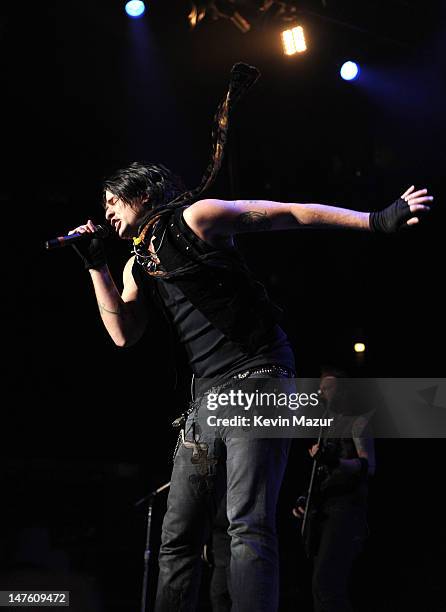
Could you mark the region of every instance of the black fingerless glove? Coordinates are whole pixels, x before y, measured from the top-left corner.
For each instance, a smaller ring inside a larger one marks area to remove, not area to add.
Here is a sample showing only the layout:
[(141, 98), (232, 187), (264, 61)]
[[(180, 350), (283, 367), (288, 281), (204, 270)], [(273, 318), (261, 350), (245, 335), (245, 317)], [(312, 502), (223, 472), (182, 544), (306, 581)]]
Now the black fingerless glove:
[(375, 232), (393, 233), (397, 231), (406, 224), (406, 221), (411, 218), (412, 214), (409, 206), (407, 202), (401, 198), (400, 198), (384, 209), (380, 211), (370, 213), (369, 221), (370, 229)]
[(79, 241), (76, 245), (72, 245), (74, 250), (78, 253), (84, 263), (85, 270), (102, 268), (106, 263), (106, 257), (103, 238), (96, 238), (90, 239), (86, 238), (85, 241)]
[(339, 466), (339, 457), (338, 450), (336, 445), (329, 442), (320, 446), (317, 452), (313, 457), (319, 465), (324, 465), (328, 468), (333, 469)]

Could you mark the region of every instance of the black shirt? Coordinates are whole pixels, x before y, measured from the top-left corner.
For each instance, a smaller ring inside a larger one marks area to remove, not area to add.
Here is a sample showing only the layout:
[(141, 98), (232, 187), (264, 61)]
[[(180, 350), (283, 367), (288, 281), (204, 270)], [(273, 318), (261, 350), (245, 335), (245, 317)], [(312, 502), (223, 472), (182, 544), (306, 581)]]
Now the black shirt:
[(258, 347), (254, 354), (249, 355), (237, 344), (229, 340), (223, 333), (213, 326), (200, 311), (196, 309), (175, 284), (171, 281), (157, 279), (160, 295), (168, 311), (180, 342), (184, 345), (191, 368), (196, 377), (205, 378), (219, 377), (223, 373), (229, 376), (243, 370), (257, 366), (273, 364), (281, 365), (295, 371), (294, 356), (289, 341), (283, 331), (277, 324), (274, 329), (273, 339), (269, 344)]

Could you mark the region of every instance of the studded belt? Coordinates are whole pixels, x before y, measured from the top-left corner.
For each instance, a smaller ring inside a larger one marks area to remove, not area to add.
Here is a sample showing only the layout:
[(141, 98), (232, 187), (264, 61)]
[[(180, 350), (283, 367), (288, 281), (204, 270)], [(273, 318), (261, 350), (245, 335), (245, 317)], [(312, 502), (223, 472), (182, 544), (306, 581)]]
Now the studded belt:
[[(257, 374), (268, 374), (274, 378), (294, 378), (296, 373), (292, 370), (283, 366), (272, 364), (274, 365), (268, 365), (250, 368), (246, 370), (237, 373), (228, 380), (219, 385), (212, 387), (206, 391), (206, 393), (210, 392), (218, 394), (222, 390), (233, 384), (233, 380), (241, 380)], [(188, 417), (193, 411), (197, 409), (201, 401), (201, 397), (196, 400), (189, 403), (189, 408), (178, 417), (172, 424), (173, 428), (184, 427), (185, 424)]]

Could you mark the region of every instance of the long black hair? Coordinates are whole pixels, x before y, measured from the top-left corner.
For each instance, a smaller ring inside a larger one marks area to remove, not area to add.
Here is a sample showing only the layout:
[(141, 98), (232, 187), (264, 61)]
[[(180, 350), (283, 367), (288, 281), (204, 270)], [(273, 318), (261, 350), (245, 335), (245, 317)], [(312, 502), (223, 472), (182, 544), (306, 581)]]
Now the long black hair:
[(117, 171), (103, 182), (103, 199), (105, 203), (105, 194), (107, 190), (120, 198), (125, 204), (130, 205), (137, 200), (141, 201), (147, 206), (147, 212), (152, 211), (156, 208), (172, 201), (187, 190), (183, 180), (162, 164), (147, 164), (139, 162), (133, 162), (128, 166)]

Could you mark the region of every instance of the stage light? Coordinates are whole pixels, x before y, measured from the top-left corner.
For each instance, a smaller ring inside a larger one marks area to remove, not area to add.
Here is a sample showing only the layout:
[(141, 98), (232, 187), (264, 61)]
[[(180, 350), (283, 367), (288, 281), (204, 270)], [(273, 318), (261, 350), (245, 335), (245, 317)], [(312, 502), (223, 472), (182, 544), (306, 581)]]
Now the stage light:
[(251, 29), (251, 25), (247, 19), (239, 13), (240, 12), (235, 11), (230, 18), (231, 22), (243, 33), (247, 33)]
[(293, 28), (285, 30), (281, 34), (283, 46), (283, 50), (285, 55), (292, 55), (303, 52), (307, 49), (305, 40), (304, 31), (302, 26), (297, 26)]
[(346, 61), (342, 66), (340, 72), (341, 77), (345, 80), (349, 81), (353, 80), (357, 78), (359, 74), (359, 66), (355, 62), (351, 61)]
[(145, 11), (145, 7), (144, 3), (140, 0), (131, 0), (126, 3), (125, 8), (127, 15), (133, 18), (138, 18), (143, 15)]
[(358, 342), (354, 344), (354, 351), (357, 353), (364, 353), (366, 348), (364, 343)]
[(213, 21), (220, 19), (228, 19), (243, 33), (247, 33), (251, 28), (251, 24), (246, 17), (236, 10), (234, 0), (203, 0), (192, 2), (190, 12), (188, 16), (189, 25), (193, 29), (208, 16)]
[(195, 5), (197, 4), (192, 4), (190, 12), (188, 15), (189, 24), (192, 29), (196, 27), (199, 22), (206, 16), (206, 7)]

